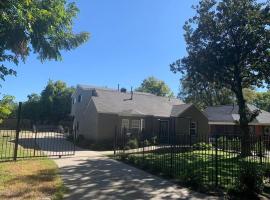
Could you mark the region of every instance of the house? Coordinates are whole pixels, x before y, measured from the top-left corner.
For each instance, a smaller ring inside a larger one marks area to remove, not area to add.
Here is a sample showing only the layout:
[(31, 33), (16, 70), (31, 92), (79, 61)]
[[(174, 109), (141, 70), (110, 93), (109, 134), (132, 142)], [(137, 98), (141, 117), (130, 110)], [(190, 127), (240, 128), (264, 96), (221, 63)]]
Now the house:
[(205, 115), (192, 104), (184, 104), (180, 99), (166, 97), (162, 97), (147, 93), (137, 92), (128, 92), (122, 88), (121, 91), (111, 89), (92, 86), (78, 85), (75, 92), (72, 96), (72, 105), (71, 114), (74, 118), (74, 127), (77, 131), (77, 135), (81, 135), (87, 139), (96, 142), (107, 142), (113, 144), (113, 140), (115, 135), (115, 129), (121, 132), (124, 128), (129, 130), (134, 133), (144, 130), (148, 135), (157, 134), (165, 136), (168, 136), (169, 132), (178, 135), (186, 134), (195, 137), (208, 134), (208, 121)]
[[(223, 135), (240, 135), (240, 129), (238, 124), (237, 126), (237, 121), (239, 121), (239, 116), (238, 112), (239, 108), (237, 105), (221, 105), (223, 106), (218, 106), (208, 107), (204, 110), (204, 114), (206, 115), (208, 119), (210, 135), (216, 134)], [(263, 110), (259, 110), (261, 111), (259, 115), (249, 124), (250, 130), (252, 134), (260, 135), (264, 134), (265, 135), (270, 135), (270, 113)], [(252, 105), (248, 104), (247, 107), (251, 112), (257, 110), (258, 110), (258, 108)]]

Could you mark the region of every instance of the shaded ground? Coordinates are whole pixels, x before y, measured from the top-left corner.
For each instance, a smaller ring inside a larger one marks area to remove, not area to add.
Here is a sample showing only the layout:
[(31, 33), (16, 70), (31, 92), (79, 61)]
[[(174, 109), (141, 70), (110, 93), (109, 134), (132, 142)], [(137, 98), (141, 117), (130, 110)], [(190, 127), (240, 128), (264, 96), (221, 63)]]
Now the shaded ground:
[(75, 156), (55, 160), (60, 169), (60, 173), (66, 186), (69, 190), (69, 194), (64, 199), (95, 199), (99, 200), (122, 199), (218, 199), (214, 197), (209, 197), (189, 190), (185, 188), (182, 188), (170, 182), (149, 174), (145, 172), (120, 162), (108, 158), (97, 152), (81, 150), (77, 151)]

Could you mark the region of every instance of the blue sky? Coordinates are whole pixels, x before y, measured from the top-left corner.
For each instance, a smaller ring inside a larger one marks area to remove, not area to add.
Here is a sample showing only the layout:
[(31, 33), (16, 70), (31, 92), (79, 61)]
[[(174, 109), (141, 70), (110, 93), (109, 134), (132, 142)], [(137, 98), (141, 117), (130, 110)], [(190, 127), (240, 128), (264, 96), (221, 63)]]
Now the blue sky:
[(8, 77), (6, 81), (2, 83), (1, 93), (15, 96), (17, 101), (26, 100), (28, 94), (34, 93), (39, 93), (45, 86), (49, 79), (56, 80), (63, 80), (69, 85), (86, 84), (116, 88), (118, 83), (123, 87), (130, 88), (131, 86), (138, 87), (144, 78), (152, 75), (165, 81), (172, 89), (176, 95), (179, 87), (179, 74), (173, 74), (169, 69), (169, 64), (186, 54), (182, 25), (183, 27), (185, 20), (194, 15), (191, 5), (198, 3), (198, 0), (113, 0), (77, 0), (76, 2), (80, 10), (80, 13), (75, 21), (74, 32), (83, 31), (91, 32), (91, 37), (89, 41), (75, 50), (68, 52), (63, 52), (63, 62), (46, 61), (44, 64), (37, 60), (36, 55), (32, 55), (27, 59), (25, 64), (20, 64), (16, 69), (18, 73), (17, 77)]

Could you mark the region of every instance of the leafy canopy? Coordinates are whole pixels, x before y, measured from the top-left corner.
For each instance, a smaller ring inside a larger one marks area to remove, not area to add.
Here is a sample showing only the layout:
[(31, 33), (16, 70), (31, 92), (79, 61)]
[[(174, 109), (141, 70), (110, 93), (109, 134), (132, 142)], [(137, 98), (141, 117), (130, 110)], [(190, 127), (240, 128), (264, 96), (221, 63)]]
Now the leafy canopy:
[(1, 101), (0, 99), (0, 124), (3, 120), (4, 119), (8, 118), (11, 114), (15, 113), (16, 105), (14, 102), (15, 97), (8, 95), (4, 95), (2, 99)]
[(34, 94), (28, 95), (28, 100), (23, 104), (22, 109), (22, 116), (35, 122), (47, 123), (51, 123), (56, 124), (60, 121), (69, 119), (69, 117), (71, 106), (71, 96), (75, 89), (67, 86), (65, 82), (59, 81), (54, 82), (50, 80), (40, 95)]
[(187, 21), (184, 26), (185, 34), (185, 38), (187, 45), (187, 56), (170, 65), (173, 72), (180, 71), (195, 82), (209, 82), (222, 87), (228, 88), (235, 94), (240, 112), (240, 121), (247, 123), (253, 119), (251, 115), (248, 117), (245, 101), (243, 94), (243, 88), (257, 87), (261, 87), (265, 84), (270, 84), (270, 30), (269, 26), (270, 20), (270, 8), (269, 1), (265, 3), (258, 3), (254, 0), (201, 0), (198, 6), (194, 7), (196, 11), (196, 15)]
[(204, 109), (208, 106), (222, 105), (226, 105), (235, 103), (235, 96), (229, 89), (220, 87), (218, 85), (212, 84), (206, 81), (204, 82), (197, 82), (196, 80), (192, 80), (186, 76), (183, 76), (180, 80), (181, 84), (180, 91), (178, 95), (178, 97), (184, 101), (186, 103), (191, 103), (195, 104), (198, 108), (203, 109)]
[(144, 92), (154, 94), (158, 96), (173, 96), (173, 94), (171, 90), (168, 85), (166, 85), (164, 81), (158, 79), (152, 76), (145, 79), (144, 79), (140, 86), (135, 90), (139, 92)]
[(43, 61), (52, 59), (57, 61), (62, 59), (61, 54), (61, 50), (72, 50), (88, 40), (89, 34), (85, 32), (75, 34), (72, 29), (73, 25), (73, 19), (76, 17), (79, 10), (74, 3), (69, 3), (65, 0), (59, 0), (55, 1), (49, 0), (0, 0), (0, 77), (3, 81), (6, 75), (16, 75), (16, 71), (11, 67), (9, 63), (12, 63), (18, 66), (19, 60), (24, 62), (31, 52), (37, 55), (39, 60)]

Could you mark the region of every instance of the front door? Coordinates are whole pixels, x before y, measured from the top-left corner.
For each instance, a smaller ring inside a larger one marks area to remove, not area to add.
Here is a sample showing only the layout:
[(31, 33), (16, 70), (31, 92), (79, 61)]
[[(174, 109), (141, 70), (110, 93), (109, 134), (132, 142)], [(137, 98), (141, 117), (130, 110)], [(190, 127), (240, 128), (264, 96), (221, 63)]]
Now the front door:
[(168, 138), (169, 134), (169, 122), (166, 120), (161, 120), (160, 123), (159, 138), (160, 141), (163, 142), (168, 142), (169, 136)]

